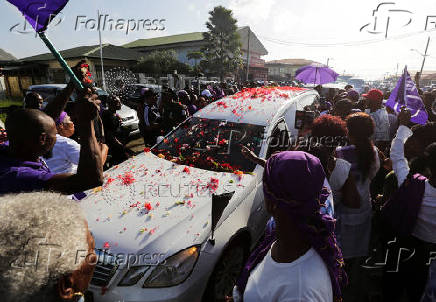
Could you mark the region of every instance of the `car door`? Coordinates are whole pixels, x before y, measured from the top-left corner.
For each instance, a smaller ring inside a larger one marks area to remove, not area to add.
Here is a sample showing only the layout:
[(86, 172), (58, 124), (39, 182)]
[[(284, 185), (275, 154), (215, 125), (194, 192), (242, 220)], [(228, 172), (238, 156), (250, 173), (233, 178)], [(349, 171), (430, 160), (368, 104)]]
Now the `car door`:
[[(264, 203), (262, 176), (263, 169), (258, 168), (256, 173), (257, 179), (256, 192), (251, 211), (249, 222), (249, 226), (254, 232), (254, 242), (262, 236), (264, 232), (266, 224), (270, 217), (269, 213), (267, 213)], [(267, 150), (265, 158), (268, 158), (276, 152), (287, 150), (290, 142), (289, 137), (289, 131), (284, 119), (282, 119), (277, 122), (272, 131), (270, 136), (265, 141)]]

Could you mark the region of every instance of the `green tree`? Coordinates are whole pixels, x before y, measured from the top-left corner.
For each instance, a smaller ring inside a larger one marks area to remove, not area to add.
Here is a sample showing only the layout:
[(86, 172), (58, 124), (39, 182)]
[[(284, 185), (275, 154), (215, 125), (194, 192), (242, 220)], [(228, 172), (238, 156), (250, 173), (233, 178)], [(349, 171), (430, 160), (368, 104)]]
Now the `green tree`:
[(234, 73), (242, 66), (240, 37), (237, 32), (237, 20), (233, 18), (232, 11), (222, 6), (218, 6), (208, 13), (210, 14), (209, 20), (206, 24), (208, 31), (203, 34), (206, 44), (201, 51), (204, 55), (205, 59), (201, 61), (201, 67), (210, 74), (215, 74), (219, 75), (221, 81), (223, 80), (225, 75), (229, 73)]

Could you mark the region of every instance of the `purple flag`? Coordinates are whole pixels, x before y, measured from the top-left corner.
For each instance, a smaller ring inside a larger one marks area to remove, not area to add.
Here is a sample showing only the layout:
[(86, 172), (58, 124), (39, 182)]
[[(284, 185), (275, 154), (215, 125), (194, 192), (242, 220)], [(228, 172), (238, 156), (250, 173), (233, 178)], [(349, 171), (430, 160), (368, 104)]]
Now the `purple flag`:
[(20, 12), (22, 12), (26, 19), (37, 32), (42, 32), (46, 30), (48, 25), (53, 19), (65, 6), (68, 2), (68, 0), (41, 0), (37, 1), (21, 0), (6, 0), (18, 8)]
[(411, 114), (411, 122), (419, 124), (425, 124), (428, 119), (428, 115), (426, 111), (424, 103), (419, 95), (418, 90), (415, 84), (407, 71), (407, 66), (404, 70), (403, 74), (399, 80), (397, 85), (391, 93), (386, 105), (398, 113), (401, 111), (401, 107), (406, 106), (410, 110)]

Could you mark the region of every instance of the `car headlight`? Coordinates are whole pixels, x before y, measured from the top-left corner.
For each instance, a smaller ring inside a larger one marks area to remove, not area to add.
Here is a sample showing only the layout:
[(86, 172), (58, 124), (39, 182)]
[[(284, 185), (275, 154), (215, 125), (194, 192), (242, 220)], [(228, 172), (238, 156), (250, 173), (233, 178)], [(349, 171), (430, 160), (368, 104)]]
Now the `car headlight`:
[(149, 288), (168, 287), (177, 285), (183, 282), (188, 278), (192, 271), (197, 261), (199, 254), (200, 246), (193, 246), (177, 253), (173, 255), (166, 259), (163, 263), (158, 265), (151, 273), (150, 275), (145, 281), (143, 285), (144, 288)]
[(150, 268), (150, 266), (137, 266), (133, 267), (130, 267), (126, 274), (125, 274), (123, 278), (118, 285), (119, 286), (131, 286), (136, 284), (144, 275)]

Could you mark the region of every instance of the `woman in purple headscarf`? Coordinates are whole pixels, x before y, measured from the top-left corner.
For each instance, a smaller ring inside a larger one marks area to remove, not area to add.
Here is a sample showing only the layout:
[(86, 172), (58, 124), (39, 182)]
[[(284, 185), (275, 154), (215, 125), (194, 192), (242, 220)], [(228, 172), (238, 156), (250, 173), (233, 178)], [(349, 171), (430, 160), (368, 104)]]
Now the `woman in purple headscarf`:
[(324, 186), (325, 174), (319, 159), (305, 152), (287, 151), (272, 156), (266, 163), (263, 178), (263, 185), (266, 209), (273, 216), (277, 227), (267, 232), (264, 240), (250, 256), (237, 282), (234, 292), (234, 300), (247, 302), (256, 301), (317, 301), (321, 302), (341, 301), (341, 288), (347, 281), (346, 275), (343, 269), (343, 259), (334, 234), (334, 220), (331, 216), (320, 214), (320, 208), (324, 203), (328, 193)]

